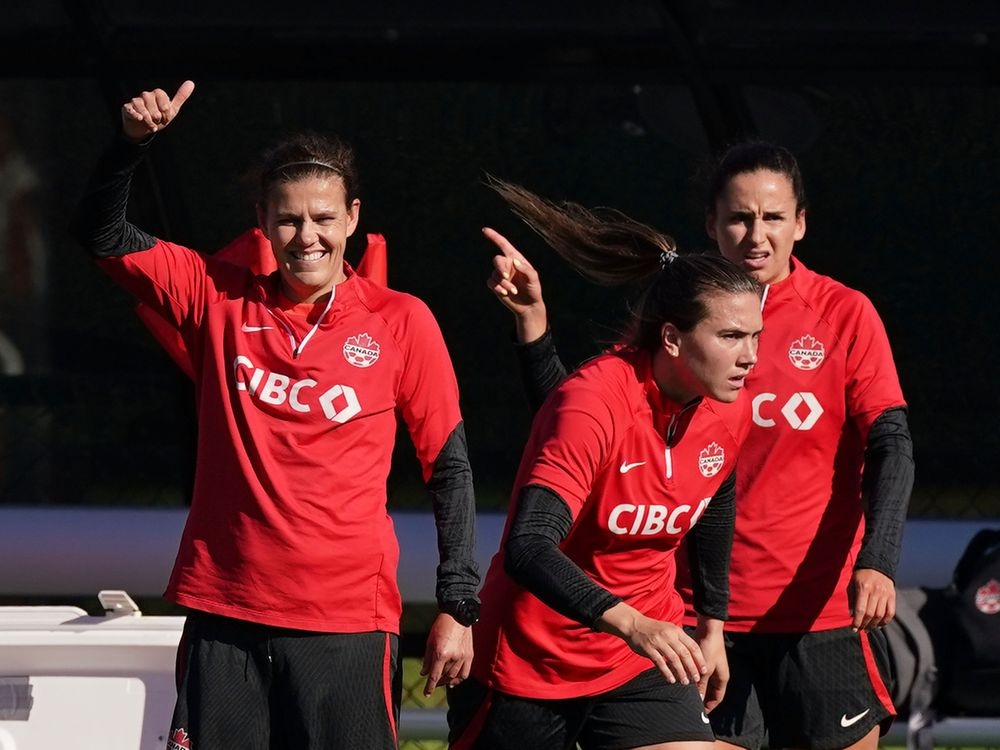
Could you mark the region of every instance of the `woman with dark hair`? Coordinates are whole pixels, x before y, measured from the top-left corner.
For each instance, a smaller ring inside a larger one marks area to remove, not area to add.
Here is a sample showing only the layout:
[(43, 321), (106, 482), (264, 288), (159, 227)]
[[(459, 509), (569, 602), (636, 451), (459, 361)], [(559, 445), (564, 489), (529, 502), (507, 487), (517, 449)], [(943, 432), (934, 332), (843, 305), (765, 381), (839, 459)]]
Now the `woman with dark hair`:
[(122, 129), (103, 155), (76, 214), (75, 235), (104, 271), (180, 336), (195, 384), (198, 406), (198, 455), (193, 499), (165, 596), (188, 611), (178, 655), (178, 690), (169, 747), (391, 750), (396, 747), (402, 672), (399, 645), (401, 597), (396, 578), (399, 549), (387, 507), (386, 483), (400, 415), (409, 429), (433, 503), (440, 556), (436, 592), (441, 611), (431, 626), (424, 659), (425, 691), (464, 679), (471, 663), (471, 624), (479, 578), (474, 558), (474, 497), (456, 379), (437, 323), (424, 302), (361, 277), (344, 260), (345, 245), (360, 219), (359, 182), (352, 147), (336, 138), (305, 132), (281, 141), (261, 159), (257, 218), (274, 256), (274, 272), (260, 273), (153, 236), (126, 221), (131, 178), (159, 133), (171, 124), (195, 88), (189, 80), (172, 97), (161, 89), (143, 92), (121, 106)]
[[(740, 394), (755, 360), (761, 322), (759, 284), (729, 261), (719, 256), (677, 254), (673, 240), (619, 214), (596, 213), (573, 204), (556, 205), (514, 185), (495, 180), (493, 186), (509, 205), (579, 272), (600, 283), (646, 282), (620, 344), (583, 365), (557, 387), (536, 416), (515, 482), (506, 527), (482, 589), (482, 616), (473, 629), (475, 652), (471, 678), (449, 690), (450, 747), (495, 750), (510, 748), (635, 748), (689, 750), (712, 747), (713, 735), (705, 714), (723, 693), (727, 674), (721, 628), (726, 615), (728, 554), (732, 530), (735, 460), (749, 427), (749, 402)], [(693, 638), (681, 628), (684, 606), (674, 586), (676, 549), (689, 531), (699, 623)], [(509, 244), (500, 234), (488, 230), (497, 244)]]
[[(772, 144), (753, 141), (734, 145), (718, 161), (708, 182), (705, 227), (723, 254), (764, 285), (762, 312), (766, 329), (761, 338), (760, 361), (746, 381), (753, 408), (753, 425), (740, 459), (731, 568), (727, 651), (731, 677), (725, 700), (709, 715), (720, 745), (756, 749), (766, 741), (771, 748), (874, 750), (896, 714), (886, 686), (889, 674), (883, 628), (895, 614), (895, 576), (913, 477), (913, 457), (905, 405), (884, 326), (867, 296), (808, 269), (792, 251), (806, 230), (806, 199), (800, 167), (791, 151)], [(516, 316), (519, 355), (532, 404), (536, 405), (566, 373), (554, 349), (537, 273), (517, 250), (501, 244), (487, 285)], [(678, 579), (688, 605), (686, 624), (695, 623), (690, 587), (682, 566)]]

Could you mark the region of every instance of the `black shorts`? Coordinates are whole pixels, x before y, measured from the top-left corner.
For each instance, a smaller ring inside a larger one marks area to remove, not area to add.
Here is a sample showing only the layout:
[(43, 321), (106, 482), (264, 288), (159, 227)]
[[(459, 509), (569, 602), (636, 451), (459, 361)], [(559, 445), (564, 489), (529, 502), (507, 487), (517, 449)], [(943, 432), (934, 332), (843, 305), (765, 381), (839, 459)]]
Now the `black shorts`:
[(896, 717), (889, 690), (891, 670), (884, 634), (879, 630), (868, 633), (859, 633), (847, 628), (804, 634), (727, 633), (727, 654), (731, 676), (723, 701), (710, 715), (717, 739), (754, 750), (766, 743), (771, 747), (793, 747), (811, 750), (833, 750), (846, 747), (861, 739), (878, 726), (884, 735)]
[(657, 669), (652, 668), (612, 691), (593, 697), (554, 700), (542, 700), (516, 697), (488, 688), (472, 678), (447, 691), (450, 750), (573, 750), (579, 742), (580, 750), (619, 750), (673, 741), (701, 741), (712, 744), (714, 737), (696, 685), (669, 684)]
[(398, 636), (382, 632), (327, 634), (273, 627), (195, 612), (187, 616), (177, 655), (178, 696), (166, 749), (171, 750), (190, 747), (200, 750), (295, 750), (341, 748), (393, 750), (398, 747), (397, 732), (402, 683)]

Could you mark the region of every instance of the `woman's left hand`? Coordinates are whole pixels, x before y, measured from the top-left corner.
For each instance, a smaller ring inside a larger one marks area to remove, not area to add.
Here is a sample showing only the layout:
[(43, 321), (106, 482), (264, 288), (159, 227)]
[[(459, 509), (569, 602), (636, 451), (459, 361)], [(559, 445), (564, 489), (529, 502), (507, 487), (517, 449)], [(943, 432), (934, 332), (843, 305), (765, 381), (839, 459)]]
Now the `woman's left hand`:
[(462, 625), (448, 614), (440, 613), (436, 618), (429, 632), (420, 674), (427, 677), (423, 693), (427, 697), (440, 685), (454, 687), (469, 676), (473, 657), (473, 645), (471, 628)]

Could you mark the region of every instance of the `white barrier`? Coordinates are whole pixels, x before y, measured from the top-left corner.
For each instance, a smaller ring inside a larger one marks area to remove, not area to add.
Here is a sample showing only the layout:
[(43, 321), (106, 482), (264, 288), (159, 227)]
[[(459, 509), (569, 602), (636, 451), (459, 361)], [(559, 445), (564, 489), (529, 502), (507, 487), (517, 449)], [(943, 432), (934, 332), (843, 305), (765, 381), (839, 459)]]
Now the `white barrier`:
[[(126, 590), (134, 596), (160, 596), (169, 574), (187, 513), (186, 509), (145, 509), (0, 507), (0, 546), (5, 564), (0, 565), (0, 596), (91, 596), (97, 591), (110, 588)], [(970, 538), (981, 528), (1000, 526), (1000, 519), (958, 520), (933, 519), (907, 521), (897, 586), (946, 586), (956, 561)], [(398, 577), (405, 602), (434, 602), (434, 572), (437, 561), (436, 534), (431, 514), (422, 512), (397, 512), (392, 515), (402, 551)], [(479, 513), (477, 521), (477, 559), (483, 572), (497, 547), (505, 518), (499, 513)]]

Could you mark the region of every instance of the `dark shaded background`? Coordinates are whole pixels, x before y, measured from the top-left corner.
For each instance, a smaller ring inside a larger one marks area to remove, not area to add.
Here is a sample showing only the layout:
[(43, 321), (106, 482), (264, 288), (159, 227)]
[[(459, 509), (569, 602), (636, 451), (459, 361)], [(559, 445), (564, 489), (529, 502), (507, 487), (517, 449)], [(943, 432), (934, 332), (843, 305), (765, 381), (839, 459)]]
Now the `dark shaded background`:
[[(559, 349), (571, 364), (595, 352), (626, 314), (623, 291), (594, 288), (570, 272), (511, 216), (481, 181), (487, 172), (524, 184), (548, 197), (615, 207), (673, 234), (685, 249), (707, 247), (695, 174), (711, 152), (743, 136), (760, 135), (790, 146), (800, 158), (811, 202), (807, 236), (795, 250), (811, 267), (867, 292), (885, 319), (910, 409), (918, 469), (912, 515), (999, 515), (1000, 497), (994, 465), (1000, 455), (996, 291), (1000, 99), (997, 49), (1000, 12), (989, 3), (949, 3), (947, 13), (892, 2), (875, 9), (850, 1), (828, 11), (781, 2), (522, 2), (472, 9), (458, 3), (337, 5), (314, 2), (175, 5), (154, 8), (104, 0), (42, 2), (0, 13), (0, 111), (42, 182), (36, 194), (48, 261), (43, 334), (48, 358), (0, 382), (0, 503), (184, 504), (193, 449), (193, 390), (133, 314), (130, 300), (99, 273), (66, 235), (66, 223), (96, 155), (118, 127), (118, 109), (127, 96), (154, 85), (171, 89), (190, 76), (199, 86), (178, 120), (157, 142), (135, 186), (132, 219), (151, 232), (198, 249), (213, 251), (253, 224), (252, 198), (244, 189), (243, 173), (263, 146), (290, 129), (309, 127), (341, 134), (357, 145), (363, 184), (361, 223), (348, 259), (357, 261), (365, 232), (382, 232), (388, 239), (390, 286), (421, 296), (437, 315), (457, 367), (481, 508), (502, 507), (530, 420), (510, 349), (511, 318), (485, 288), (491, 250), (478, 231), (487, 224), (507, 233), (540, 268)], [(404, 439), (397, 450), (391, 486), (393, 507), (423, 507), (413, 450)]]

